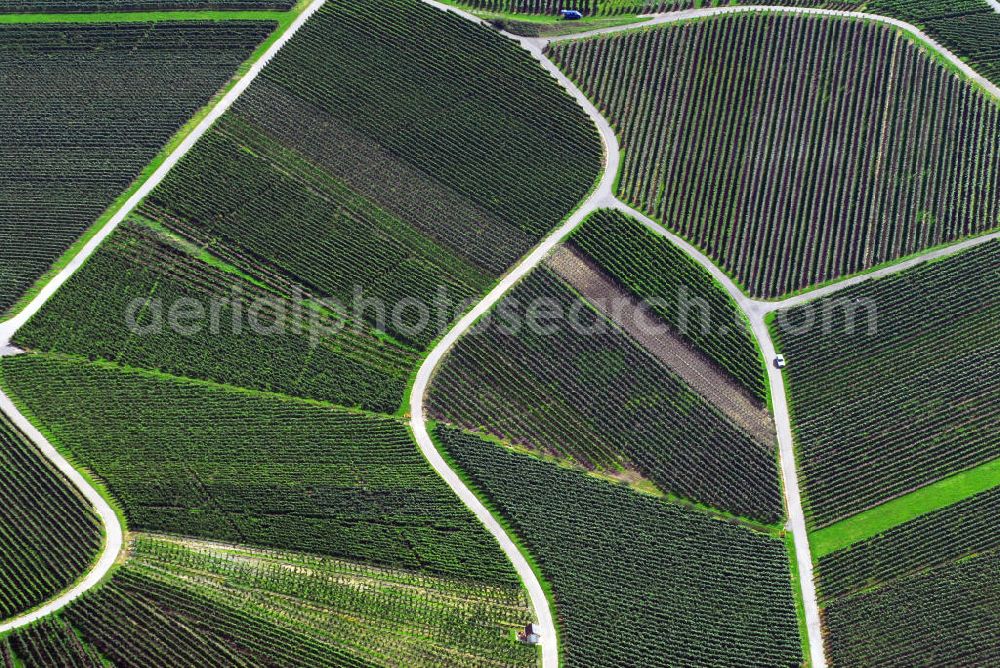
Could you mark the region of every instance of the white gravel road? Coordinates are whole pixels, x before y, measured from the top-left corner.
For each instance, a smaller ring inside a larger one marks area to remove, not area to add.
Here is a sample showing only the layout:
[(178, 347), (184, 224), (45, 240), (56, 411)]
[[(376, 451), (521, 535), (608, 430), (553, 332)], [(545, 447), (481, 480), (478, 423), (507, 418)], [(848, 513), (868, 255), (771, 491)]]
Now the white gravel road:
[[(777, 6), (753, 5), (688, 10), (651, 16), (646, 22), (551, 38), (526, 38), (501, 32), (527, 49), (577, 101), (597, 126), (606, 154), (605, 171), (596, 190), (571, 217), (520, 263), (464, 318), (436, 345), (420, 369), (411, 399), (412, 426), (421, 448), (429, 461), (499, 540), (527, 586), (533, 606), (543, 628), (543, 668), (555, 668), (559, 665), (557, 639), (552, 626), (552, 613), (536, 576), (528, 566), (524, 557), (496, 521), (441, 457), (426, 431), (423, 401), (431, 377), (449, 350), (477, 319), (495, 305), (517, 281), (528, 273), (589, 214), (600, 208), (616, 208), (629, 213), (682, 249), (716, 278), (747, 315), (764, 357), (769, 362), (775, 357), (775, 349), (763, 316), (784, 303), (753, 300), (742, 291), (731, 278), (697, 248), (616, 198), (613, 185), (619, 162), (619, 144), (613, 128), (584, 94), (542, 53), (548, 43), (639, 29), (662, 24), (732, 13), (767, 11), (865, 19), (901, 28), (938, 51), (967, 77), (999, 100), (1000, 89), (913, 25), (894, 19), (866, 13)], [(812, 668), (824, 668), (827, 664), (823, 646), (821, 622), (814, 584), (812, 560), (801, 499), (789, 411), (781, 372), (769, 363), (768, 373), (779, 446), (779, 457), (788, 524), (793, 535), (807, 627)], [(884, 269), (848, 279), (788, 300), (803, 303), (855, 283), (902, 270), (927, 259), (952, 253), (985, 240), (981, 238), (966, 241)], [(428, 4), (481, 24), (483, 20), (469, 13), (433, 0), (422, 0)]]
[[(227, 110), (261, 72), (263, 68), (315, 11), (323, 4), (325, 0), (314, 0), (235, 85), (215, 105), (208, 114), (110, 220), (83, 248), (40, 292), (19, 314), (0, 325), (0, 354), (15, 354), (19, 351), (10, 344), (11, 339), (19, 328), (46, 303), (152, 189), (158, 185), (166, 175), (220, 116)], [(99, 493), (21, 413), (6, 394), (0, 391), (0, 408), (25, 434), (36, 445), (43, 456), (54, 464), (93, 506), (104, 526), (105, 538), (100, 556), (91, 571), (69, 589), (36, 609), (0, 623), (0, 634), (21, 627), (60, 610), (100, 582), (108, 575), (123, 547), (123, 527), (115, 512)]]
[[(837, 283), (782, 302), (762, 302), (749, 299), (724, 272), (694, 247), (615, 198), (612, 185), (619, 166), (619, 146), (613, 129), (579, 89), (542, 53), (548, 40), (506, 36), (520, 43), (573, 96), (598, 127), (605, 150), (605, 167), (599, 185), (575, 212), (505, 276), (495, 288), (467, 314), (432, 349), (418, 371), (410, 401), (411, 425), (419, 446), (427, 460), (498, 541), (526, 585), (542, 634), (543, 668), (559, 668), (559, 655), (553, 615), (541, 584), (524, 556), (497, 520), (442, 458), (428, 434), (423, 402), (433, 373), (460, 337), (519, 281), (538, 265), (588, 215), (600, 207), (624, 209), (680, 247), (715, 276), (747, 314), (766, 358), (773, 358), (774, 347), (763, 321), (764, 313), (791, 303), (803, 303), (854, 283), (901, 270), (934, 254)], [(84, 262), (125, 217), (159, 182), (215, 121), (225, 112), (301, 25), (322, 5), (324, 0), (315, 0), (280, 38), (167, 159), (111, 220), (19, 315), (0, 325), (0, 350), (5, 354), (18, 352), (9, 345), (14, 334)], [(38, 446), (43, 455), (55, 464), (94, 506), (105, 525), (107, 539), (97, 565), (77, 585), (36, 610), (0, 624), (0, 633), (19, 627), (58, 611), (107, 576), (122, 547), (122, 528), (113, 510), (98, 493), (18, 411), (7, 396), (0, 393), (0, 407)], [(813, 668), (825, 667), (818, 609), (812, 577), (812, 565), (799, 492), (789, 417), (781, 373), (769, 365), (789, 526), (794, 536), (807, 617)], [(1000, 99), (1000, 90), (914, 27), (897, 20), (862, 13), (782, 7), (748, 6), (692, 10), (655, 16), (645, 23), (599, 30), (589, 34), (604, 34), (676, 21), (735, 12), (770, 11), (863, 18), (901, 27), (937, 49), (969, 78)], [(480, 23), (480, 18), (433, 0), (423, 2)], [(933, 252), (939, 257), (986, 240), (982, 237)], [(1000, 12), (1000, 0), (989, 0)], [(580, 34), (557, 39), (576, 39)]]

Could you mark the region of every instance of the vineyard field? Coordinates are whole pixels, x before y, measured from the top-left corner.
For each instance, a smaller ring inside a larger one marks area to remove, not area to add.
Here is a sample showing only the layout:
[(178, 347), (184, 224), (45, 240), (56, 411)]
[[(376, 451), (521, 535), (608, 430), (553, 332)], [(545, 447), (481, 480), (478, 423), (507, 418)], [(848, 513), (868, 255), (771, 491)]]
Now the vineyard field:
[(966, 666), (971, 667), (994, 665), (1000, 660), (1000, 636), (995, 632), (1000, 626), (1000, 608), (996, 604), (1000, 597), (1000, 552), (994, 551), (900, 579), (873, 591), (843, 598), (828, 606), (823, 610), (827, 634), (827, 650), (831, 666)]
[(623, 212), (603, 210), (594, 213), (571, 237), (570, 244), (584, 252), (635, 296), (654, 305), (652, 310), (719, 367), (734, 377), (754, 397), (763, 403), (766, 394), (763, 364), (747, 320), (737, 305), (707, 271), (680, 249)]
[[(428, 402), (430, 416), (472, 429), (483, 429), (509, 441), (571, 461), (583, 467), (607, 472), (638, 471), (665, 492), (767, 523), (777, 523), (783, 514), (775, 456), (768, 444), (758, 442), (680, 380), (664, 364), (576, 296), (567, 283), (547, 267), (539, 267), (500, 303), (487, 323), (457, 342), (431, 384)], [(543, 321), (532, 316), (543, 310), (548, 314)]]
[(50, 437), (78, 463), (103, 480), (124, 511), (131, 528), (322, 554), (507, 584), (516, 577), (498, 546), (427, 465), (402, 422), (388, 417), (324, 407), (297, 400), (236, 390), (78, 359), (39, 355), (2, 358), (3, 382)]
[(996, 370), (1000, 355), (995, 333), (1000, 310), (1000, 242), (990, 241), (951, 257), (840, 291), (835, 295), (780, 314), (772, 329), (778, 347), (789, 361), (786, 376), (809, 521), (814, 528), (827, 525), (906, 492), (996, 457), (996, 416), (1000, 406), (1000, 395), (996, 390)]
[[(192, 650), (203, 665), (253, 665), (390, 666), (436, 667), (453, 664), (457, 655), (468, 668), (528, 668), (535, 665), (535, 649), (514, 642), (513, 633), (531, 614), (519, 587), (494, 586), (290, 552), (274, 552), (137, 533), (124, 575), (112, 581), (112, 594), (91, 596), (63, 616), (73, 620), (83, 639), (117, 665), (191, 665), (166, 661)], [(60, 638), (64, 622), (13, 635), (12, 646), (19, 658), (27, 655), (22, 646), (31, 641)], [(26, 659), (24, 668), (47, 667), (52, 663)], [(133, 626), (113, 617), (116, 610), (137, 621)]]
[[(417, 348), (427, 345), (457, 314), (575, 207), (592, 186), (601, 168), (601, 147), (590, 120), (529, 55), (491, 31), (413, 0), (383, 2), (327, 3), (303, 27), (215, 128), (205, 136), (144, 203), (141, 214), (174, 230), (248, 273), (266, 272), (270, 279), (300, 284), (317, 297), (351, 305), (361, 298), (382, 303), (387, 317), (365, 308), (366, 322)], [(430, 322), (421, 322), (420, 308), (430, 313)]]
[(288, 10), (294, 6), (296, 0), (5, 0), (0, 9), (0, 13), (69, 13), (146, 11), (195, 10)]
[(591, 97), (620, 133), (624, 157), (618, 194), (707, 252), (756, 297), (776, 297), (997, 226), (1000, 203), (992, 194), (1000, 187), (1000, 147), (994, 139), (1000, 127), (1000, 108), (893, 29), (872, 23), (840, 19), (754, 13), (724, 16), (633, 33), (556, 43), (549, 53)]
[(0, 278), (0, 316), (20, 298), (99, 217), (130, 184), (182, 125), (217, 92), (275, 27), (275, 22), (179, 22), (104, 24), (0, 24), (0, 127), (6, 128), (0, 150)]
[[(695, 7), (721, 6), (732, 3), (720, 0), (634, 0), (578, 0), (570, 6), (580, 11), (586, 16), (613, 16), (633, 14), (645, 14), (678, 11)], [(460, 4), (486, 12), (546, 14), (558, 14), (561, 9), (567, 8), (567, 3), (555, 0), (460, 0)], [(765, 4), (789, 6), (818, 7), (837, 9), (853, 8), (859, 3), (851, 0), (771, 0)]]
[[(48, 668), (52, 666), (59, 666), (67, 668), (101, 668), (106, 665), (101, 654), (78, 636), (73, 628), (58, 617), (49, 616), (9, 637), (7, 650), (11, 655), (8, 663), (0, 662), (2, 668)], [(14, 655), (19, 660), (18, 665), (13, 662)], [(0, 645), (0, 659), (4, 650)]]
[[(352, 3), (329, 3), (297, 37), (295, 48), (284, 51), (263, 76), (305, 102), (347, 122), (356, 131), (379, 140), (382, 149), (394, 153), (505, 222), (537, 238), (565, 218), (594, 184), (601, 170), (601, 148), (595, 128), (577, 104), (523, 49), (453, 14), (444, 14), (416, 0), (367, 1)], [(338, 77), (324, 76), (329, 70), (341, 73)], [(373, 101), (385, 106), (375, 113)]]
[(818, 565), (819, 578), (818, 587), (821, 599), (829, 600), (971, 555), (1000, 550), (1000, 486), (952, 505), (901, 524), (877, 536), (821, 558)]
[(980, 74), (1000, 86), (1000, 14), (984, 0), (875, 0), (865, 4), (865, 11), (896, 17), (915, 24), (930, 36), (967, 62)]
[(0, 621), (35, 607), (67, 588), (83, 575), (97, 556), (102, 540), (99, 522), (95, 513), (62, 476), (18, 429), (0, 413)]
[[(280, 144), (231, 116), (214, 126), (141, 207), (141, 214), (175, 231), (248, 274), (265, 278), (289, 292), (297, 289), (340, 310), (354, 311), (356, 290), (363, 289), (365, 298), (393, 307), (409, 299), (420, 299), (432, 314), (438, 285), (459, 303), (487, 289), (490, 278), (364, 200), (318, 168), (287, 152)], [(364, 315), (366, 322), (411, 345), (424, 346), (438, 333), (433, 327), (420, 328), (416, 312), (403, 311), (412, 318), (392, 320), (388, 309), (383, 320), (374, 307)]]
[(655, 657), (664, 665), (732, 666), (799, 665), (801, 658), (788, 558), (781, 540), (591, 477), (499, 446), (453, 428), (439, 427), (436, 438), (470, 480), (508, 522), (531, 553), (552, 590), (561, 637), (561, 663), (568, 668), (599, 666), (633, 666), (637, 657)]
[[(417, 352), (379, 336), (347, 316), (316, 311), (287, 296), (205, 261), (193, 249), (136, 221), (125, 223), (17, 335), (16, 344), (25, 349), (82, 356), (232, 385), (310, 398), (392, 414), (400, 404)], [(179, 327), (171, 326), (171, 314), (187, 303), (197, 303), (205, 317)]]

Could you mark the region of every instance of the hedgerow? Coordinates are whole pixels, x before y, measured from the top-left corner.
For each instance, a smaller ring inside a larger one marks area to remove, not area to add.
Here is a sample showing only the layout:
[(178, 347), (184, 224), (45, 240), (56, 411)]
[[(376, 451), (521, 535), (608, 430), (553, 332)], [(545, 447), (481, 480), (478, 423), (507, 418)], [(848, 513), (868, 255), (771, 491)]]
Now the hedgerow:
[(437, 428), (437, 438), (467, 477), (507, 521), (535, 560), (552, 591), (560, 634), (560, 659), (565, 667), (632, 666), (651, 658), (661, 665), (734, 666), (797, 666), (802, 662), (787, 554), (781, 540), (586, 475), (520, 454), (450, 427)]
[[(203, 261), (194, 251), (142, 225), (129, 222), (115, 232), (61, 290), (16, 335), (17, 344), (26, 349), (72, 354), (233, 385), (318, 399), (391, 414), (400, 403), (417, 354), (412, 349), (374, 335), (368, 328), (347, 316), (315, 310), (299, 300)], [(204, 317), (175, 328), (169, 315), (186, 302), (198, 304)]]
[(993, 552), (949, 564), (897, 580), (873, 591), (840, 599), (823, 608), (827, 653), (831, 666), (964, 666), (973, 667), (995, 665), (1000, 657), (1000, 636), (995, 632), (1000, 625), (1000, 608), (996, 604), (1000, 597), (1000, 552)]
[[(490, 322), (457, 342), (432, 382), (428, 402), (430, 415), (474, 429), (482, 428), (508, 440), (569, 459), (582, 466), (610, 472), (625, 470), (638, 471), (665, 491), (771, 524), (783, 516), (774, 454), (767, 445), (756, 441), (677, 377), (664, 364), (584, 302), (553, 272), (543, 266), (531, 274), (498, 305)], [(541, 305), (548, 312), (559, 312), (539, 326), (532, 325), (530, 313)]]
[(1000, 406), (995, 379), (1000, 350), (996, 344), (996, 324), (1000, 314), (1000, 242), (992, 241), (948, 258), (845, 289), (834, 295), (780, 314), (773, 328), (776, 343), (788, 360), (786, 375), (809, 521), (814, 526), (823, 526), (911, 490), (996, 457), (996, 416)]
[(601, 210), (591, 215), (569, 240), (572, 245), (582, 250), (619, 281), (628, 291), (654, 305), (652, 310), (716, 364), (728, 372), (762, 403), (766, 395), (762, 361), (745, 315), (712, 276), (685, 253), (626, 214), (611, 210)]
[(72, 584), (87, 571), (100, 548), (102, 540), (99, 521), (93, 511), (63, 476), (5, 416), (0, 413), (0, 620), (25, 612), (53, 597)]
[(3, 381), (59, 445), (69, 451), (77, 463), (101, 478), (121, 505), (132, 528), (332, 555), (491, 582), (509, 583), (516, 577), (497, 545), (426, 464), (401, 420), (315, 405), (304, 401), (237, 390), (79, 359), (39, 355), (2, 358)]
[(643, 31), (555, 44), (550, 54), (587, 91), (620, 132), (625, 156), (619, 186), (621, 196), (677, 231), (711, 255), (754, 295), (772, 298), (997, 226), (1000, 202), (993, 194), (1000, 185), (1000, 153), (995, 137), (1000, 128), (1000, 108), (892, 28), (864, 21), (756, 13), (726, 16)]
[(257, 45), (274, 29), (274, 22), (179, 22), (108, 24), (0, 24), (0, 125), (5, 131), (0, 157), (0, 274), (0, 314), (9, 309), (20, 297), (98, 217), (156, 155), (174, 132), (216, 93)]
[(822, 599), (833, 599), (973, 554), (989, 552), (1000, 548), (1000, 486), (931, 513), (923, 515), (895, 527), (879, 535), (823, 557), (818, 561), (818, 589)]

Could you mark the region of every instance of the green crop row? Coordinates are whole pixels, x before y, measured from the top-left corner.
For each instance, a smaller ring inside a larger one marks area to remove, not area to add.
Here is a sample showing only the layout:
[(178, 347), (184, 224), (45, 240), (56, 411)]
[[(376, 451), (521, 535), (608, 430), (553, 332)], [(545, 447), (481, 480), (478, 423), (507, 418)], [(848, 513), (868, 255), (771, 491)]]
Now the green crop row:
[[(186, 377), (310, 398), (392, 414), (400, 404), (417, 352), (372, 333), (369, 328), (345, 315), (314, 309), (302, 294), (298, 300), (204, 261), (190, 248), (135, 222), (122, 226), (17, 335), (16, 344), (26, 349), (98, 358)], [(186, 306), (196, 308), (194, 319), (171, 319)]]
[(99, 521), (94, 513), (63, 476), (41, 456), (34, 446), (6, 417), (0, 414), (0, 621), (35, 607), (62, 591), (82, 576), (96, 556), (102, 541)]
[(508, 522), (533, 557), (551, 589), (559, 624), (561, 661), (565, 668), (634, 666), (654, 657), (656, 665), (739, 666), (797, 666), (802, 661), (788, 560), (781, 540), (648, 496), (507, 449), (452, 428), (438, 428), (436, 437), (469, 479)]
[(184, 10), (288, 10), (295, 4), (295, 0), (6, 0), (0, 8), (0, 13), (69, 13)]
[(324, 407), (297, 400), (227, 388), (79, 359), (38, 355), (3, 358), (3, 380), (58, 445), (70, 453), (74, 461), (99, 477), (122, 506), (132, 528), (331, 555), (489, 581), (511, 582), (516, 578), (498, 546), (428, 467), (403, 423), (388, 417)]
[(97, 219), (161, 149), (171, 136), (230, 79), (237, 68), (275, 27), (274, 22), (181, 22), (73, 25), (13, 24), (0, 26), (0, 60), (5, 74), (0, 81), (0, 125), (4, 130), (3, 148), (0, 154), (0, 277), (0, 315), (11, 307)]
[[(699, 7), (724, 6), (732, 3), (728, 0), (458, 0), (457, 4), (488, 12), (507, 13), (556, 14), (565, 9), (578, 10), (586, 16), (614, 16), (630, 14), (645, 14), (677, 11)], [(853, 9), (859, 3), (855, 0), (772, 0), (766, 3), (755, 1), (751, 4), (762, 4), (829, 8), (836, 9)]]
[(1000, 351), (995, 344), (996, 323), (1000, 313), (1000, 242), (992, 241), (944, 260), (925, 264), (898, 274), (845, 289), (832, 296), (780, 314), (773, 327), (777, 344), (788, 360), (787, 379), (809, 520), (813, 526), (822, 527), (917, 488), (996, 457), (996, 416), (1000, 406), (995, 380)]
[(628, 291), (654, 305), (652, 310), (720, 367), (729, 373), (762, 403), (766, 393), (763, 364), (745, 315), (708, 272), (681, 250), (665, 239), (649, 230), (626, 214), (609, 209), (594, 213), (571, 238), (571, 244), (581, 249), (622, 284)]
[(995, 664), (1000, 653), (1000, 644), (996, 630), (1000, 624), (1000, 553), (994, 551), (906, 577), (875, 590), (840, 599), (824, 608), (827, 652), (831, 666), (986, 666)]
[(292, 552), (279, 552), (139, 534), (132, 539), (129, 562), (105, 588), (92, 592), (67, 612), (11, 636), (9, 647), (26, 668), (46, 668), (53, 665), (100, 668), (100, 660), (118, 665), (229, 665), (406, 666), (434, 668), (455, 664), (456, 655), (468, 668), (528, 668), (535, 665), (535, 649), (515, 642), (512, 633), (531, 617), (526, 598), (518, 586), (497, 586)]
[(1000, 550), (1000, 486), (899, 525), (879, 535), (823, 557), (819, 560), (818, 569), (819, 575), (818, 588), (822, 599), (831, 600), (864, 589), (890, 582), (898, 578), (974, 554)]
[(245, 271), (296, 284), (316, 295), (343, 304), (378, 302), (363, 312), (370, 324), (411, 345), (422, 348), (578, 203), (591, 187), (600, 169), (600, 145), (588, 118), (528, 54), (486, 29), (410, 0), (328, 4), (317, 12), (228, 114), (178, 165), (143, 205), (142, 212)]
[(753, 295), (773, 298), (997, 226), (1000, 202), (993, 194), (1000, 188), (1000, 108), (890, 28), (872, 23), (833, 18), (747, 14), (667, 26), (652, 30), (556, 44), (550, 53), (589, 94), (621, 133), (625, 157), (618, 191), (624, 198), (679, 233), (713, 257)]
[[(593, 310), (555, 272), (543, 267), (531, 274), (505, 298), (482, 328), (458, 341), (430, 386), (429, 411), (436, 417), (474, 429), (484, 429), (507, 440), (576, 462), (579, 466), (614, 473), (625, 470), (645, 476), (665, 492), (768, 523), (776, 523), (783, 514), (774, 454), (736, 425), (624, 332)], [(553, 314), (540, 323), (530, 315), (540, 309)]]

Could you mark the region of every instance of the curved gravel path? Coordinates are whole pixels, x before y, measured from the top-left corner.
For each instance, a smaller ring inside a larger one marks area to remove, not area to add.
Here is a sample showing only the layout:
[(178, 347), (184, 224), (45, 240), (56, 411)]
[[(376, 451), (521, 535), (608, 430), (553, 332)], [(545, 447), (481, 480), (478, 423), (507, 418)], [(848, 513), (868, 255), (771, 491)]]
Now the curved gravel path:
[[(410, 401), (411, 423), (418, 445), (431, 465), (496, 538), (526, 586), (541, 629), (543, 668), (559, 668), (559, 655), (553, 615), (541, 584), (526, 558), (501, 525), (443, 458), (428, 434), (423, 403), (432, 375), (457, 340), (522, 278), (534, 269), (588, 215), (598, 208), (617, 208), (628, 212), (677, 245), (711, 272), (747, 314), (766, 358), (773, 358), (774, 348), (763, 319), (767, 312), (784, 306), (786, 302), (760, 302), (749, 299), (723, 271), (690, 244), (615, 198), (612, 185), (619, 166), (619, 145), (613, 129), (581, 91), (542, 53), (549, 40), (518, 37), (503, 33), (526, 48), (578, 102), (598, 128), (605, 151), (605, 168), (598, 186), (571, 216), (520, 262), (434, 346), (418, 370)], [(167, 173), (249, 85), (264, 66), (325, 0), (315, 0), (169, 157), (106, 225), (19, 315), (0, 325), (0, 354), (17, 354), (9, 342), (18, 328), (40, 308)], [(122, 548), (122, 528), (112, 508), (28, 421), (0, 391), (0, 407), (38, 446), (40, 451), (61, 470), (95, 507), (105, 525), (107, 538), (98, 564), (76, 586), (34, 611), (0, 624), (0, 633), (21, 627), (62, 608), (106, 577)], [(799, 495), (789, 419), (781, 373), (769, 365), (789, 524), (794, 536), (804, 597), (813, 667), (826, 666), (812, 576), (812, 565)], [(557, 38), (572, 39), (733, 12), (770, 11), (862, 18), (901, 27), (938, 50), (970, 79), (1000, 99), (1000, 90), (916, 28), (901, 21), (864, 13), (782, 7), (747, 6), (692, 10), (655, 16), (646, 22)], [(867, 279), (904, 269), (930, 257), (924, 256), (864, 276), (854, 277), (791, 299), (804, 302)], [(422, 0), (428, 4), (481, 24), (482, 20), (469, 13), (433, 0)], [(939, 256), (960, 250), (949, 247), (935, 251)], [(955, 244), (959, 246), (981, 243), (985, 238)], [(1000, 10), (1000, 0), (987, 0)]]
[[(53, 279), (43, 287), (37, 296), (16, 316), (0, 324), (0, 356), (20, 353), (10, 342), (19, 328), (43, 306), (153, 188), (157, 186), (167, 174), (211, 126), (235, 101), (261, 72), (265, 66), (325, 0), (314, 0), (250, 68), (247, 72), (215, 105), (206, 116), (113, 216), (109, 221)], [(55, 465), (93, 506), (104, 526), (105, 539), (100, 556), (91, 571), (70, 588), (38, 608), (0, 623), (0, 634), (22, 627), (60, 610), (102, 581), (110, 572), (123, 548), (123, 527), (113, 508), (101, 495), (56, 449), (17, 408), (7, 395), (0, 390), (0, 410), (10, 418), (38, 448), (41, 454)]]
[[(765, 360), (774, 360), (776, 351), (764, 316), (777, 309), (813, 300), (857, 283), (904, 270), (921, 262), (953, 253), (998, 236), (994, 234), (961, 242), (870, 273), (852, 277), (783, 301), (769, 302), (750, 299), (731, 278), (697, 248), (617, 198), (612, 188), (619, 162), (619, 144), (613, 128), (581, 90), (543, 54), (545, 47), (551, 42), (629, 31), (663, 24), (727, 14), (764, 11), (861, 19), (882, 23), (902, 29), (934, 49), (989, 94), (1000, 100), (1000, 89), (916, 27), (901, 20), (860, 12), (759, 5), (696, 9), (649, 16), (650, 21), (549, 38), (527, 38), (500, 31), (506, 37), (520, 43), (573, 96), (597, 126), (606, 153), (605, 171), (598, 186), (578, 210), (524, 259), (436, 345), (419, 370), (410, 405), (413, 429), (424, 455), (501, 543), (526, 585), (542, 628), (543, 668), (558, 668), (558, 646), (550, 608), (541, 585), (526, 559), (504, 530), (441, 457), (426, 430), (423, 400), (434, 372), (454, 343), (518, 281), (537, 266), (554, 247), (566, 237), (578, 223), (598, 208), (615, 208), (631, 214), (649, 228), (668, 239), (709, 271), (724, 287), (748, 317)], [(793, 535), (807, 630), (812, 668), (826, 668), (821, 622), (814, 582), (812, 560), (801, 499), (788, 404), (781, 371), (769, 363), (767, 367), (779, 447), (779, 456), (788, 523)], [(487, 22), (470, 13), (434, 0), (423, 0), (425, 3), (483, 25)], [(997, 6), (1000, 12), (1000, 0), (988, 0)]]

